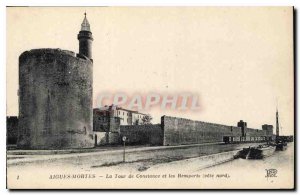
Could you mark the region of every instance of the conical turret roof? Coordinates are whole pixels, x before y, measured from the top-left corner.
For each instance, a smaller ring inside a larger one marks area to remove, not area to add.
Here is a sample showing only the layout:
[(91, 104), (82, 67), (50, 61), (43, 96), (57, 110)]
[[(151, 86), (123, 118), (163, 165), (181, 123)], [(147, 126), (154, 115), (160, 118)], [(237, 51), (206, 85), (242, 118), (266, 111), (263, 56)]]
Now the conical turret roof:
[(88, 21), (86, 15), (86, 11), (84, 14), (85, 16), (83, 21), (81, 25), (81, 31), (89, 31), (90, 33), (90, 25)]

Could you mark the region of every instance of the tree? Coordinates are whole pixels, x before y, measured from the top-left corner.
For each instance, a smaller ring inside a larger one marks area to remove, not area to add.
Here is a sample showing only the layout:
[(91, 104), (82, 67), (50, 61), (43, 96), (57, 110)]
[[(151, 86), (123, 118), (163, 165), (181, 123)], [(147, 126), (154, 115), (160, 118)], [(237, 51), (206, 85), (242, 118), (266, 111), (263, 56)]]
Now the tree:
[(152, 124), (151, 121), (153, 119), (151, 115), (147, 114), (148, 115), (143, 116), (142, 120), (142, 124)]

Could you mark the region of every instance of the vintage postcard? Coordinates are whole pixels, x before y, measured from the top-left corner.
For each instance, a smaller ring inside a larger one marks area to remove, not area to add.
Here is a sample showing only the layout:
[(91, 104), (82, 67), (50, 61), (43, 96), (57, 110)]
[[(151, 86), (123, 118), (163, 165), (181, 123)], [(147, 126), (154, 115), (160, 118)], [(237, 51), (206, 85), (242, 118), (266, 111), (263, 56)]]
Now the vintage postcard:
[(295, 174), (294, 119), (294, 72), (293, 7), (6, 7), (7, 75), (7, 189), (294, 189)]

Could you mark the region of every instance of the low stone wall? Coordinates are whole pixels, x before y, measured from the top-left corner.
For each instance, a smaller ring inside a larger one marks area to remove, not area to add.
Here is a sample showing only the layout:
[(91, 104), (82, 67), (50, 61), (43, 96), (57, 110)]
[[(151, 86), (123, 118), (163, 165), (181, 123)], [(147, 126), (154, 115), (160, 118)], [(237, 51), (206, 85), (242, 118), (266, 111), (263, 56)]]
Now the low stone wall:
[(221, 125), (217, 124), (191, 120), (187, 119), (172, 117), (167, 116), (163, 116), (161, 120), (164, 133), (164, 138), (163, 145), (172, 145), (191, 144), (202, 143), (223, 142), (223, 136), (242, 136), (240, 127)]
[[(102, 133), (98, 132), (99, 136), (98, 136), (96, 141), (96, 145), (121, 144), (123, 143), (121, 138), (126, 135), (127, 139), (127, 145), (166, 145), (164, 146), (172, 145), (184, 145), (195, 144), (210, 143), (223, 142), (223, 136), (243, 136), (242, 131), (240, 127), (223, 125), (219, 124), (197, 121), (181, 118), (167, 116), (163, 116), (161, 119), (161, 124), (135, 125), (125, 125), (118, 126), (113, 129), (120, 129), (114, 132), (110, 131), (109, 133), (103, 132)], [(258, 129), (245, 128), (245, 134), (247, 137), (247, 141), (257, 141), (261, 140), (260, 137), (267, 135), (267, 131)]]
[(267, 136), (267, 134), (266, 130), (262, 130), (258, 129), (247, 128), (245, 132), (246, 134), (246, 136)]
[(127, 143), (130, 145), (162, 145), (163, 143), (163, 131), (160, 124), (149, 124), (147, 125), (132, 125), (120, 126), (120, 135), (121, 137), (126, 136), (128, 140), (127, 139)]
[(121, 143), (121, 138), (119, 132), (109, 132), (108, 137), (109, 135), (108, 140), (110, 145), (117, 145)]

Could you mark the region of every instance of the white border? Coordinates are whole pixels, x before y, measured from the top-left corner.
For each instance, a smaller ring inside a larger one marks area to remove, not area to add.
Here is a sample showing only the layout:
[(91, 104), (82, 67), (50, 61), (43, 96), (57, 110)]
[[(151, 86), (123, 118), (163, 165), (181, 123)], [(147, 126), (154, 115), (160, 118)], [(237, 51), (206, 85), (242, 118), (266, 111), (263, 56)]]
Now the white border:
[[(0, 125), (1, 129), (0, 134), (1, 139), (0, 156), (1, 163), (0, 172), (0, 194), (12, 193), (5, 189), (6, 187), (6, 156), (5, 158), (6, 150), (6, 99), (6, 6), (294, 6), (299, 16), (300, 1), (294, 0), (253, 0), (212, 0), (174, 0), (170, 1), (166, 0), (146, 0), (142, 1), (136, 0), (104, 0), (100, 1), (92, 0), (24, 0), (2, 0), (0, 3), (0, 51), (1, 49), (0, 56), (0, 97)], [(264, 194), (275, 193), (271, 191), (264, 191), (260, 192), (252, 192), (256, 194)], [(53, 191), (49, 193), (61, 194), (66, 192), (64, 192)], [(158, 192), (150, 192), (153, 193), (158, 194), (167, 193), (162, 191)], [(125, 193), (142, 193), (139, 191), (129, 192)], [(87, 192), (73, 192), (67, 192), (68, 193), (85, 193)], [(299, 30), (297, 30), (297, 36), (299, 41)], [(100, 191), (101, 194), (105, 194), (109, 192)], [(299, 20), (297, 20), (296, 26), (299, 27)], [(297, 69), (297, 75), (299, 75), (299, 66)], [(297, 82), (297, 91), (299, 91), (299, 85)], [(193, 193), (208, 193), (202, 191)], [(123, 193), (119, 191), (117, 192), (112, 192), (113, 194), (118, 193)], [(297, 155), (299, 158), (299, 150), (297, 150)], [(299, 113), (296, 120), (299, 121)], [(32, 192), (23, 192), (20, 193), (32, 193)], [(284, 194), (289, 192), (279, 192)], [(213, 194), (220, 193), (218, 192), (213, 192)], [(294, 44), (298, 45), (298, 41)], [(299, 132), (298, 134), (297, 140), (298, 142)], [(297, 173), (297, 181), (299, 179)], [(43, 193), (40, 191), (36, 193)], [(297, 112), (299, 107), (297, 106)], [(297, 165), (299, 165), (299, 159)], [(168, 193), (174, 193), (174, 191)], [(184, 191), (179, 193), (185, 193)], [(231, 191), (226, 193), (232, 193)]]

